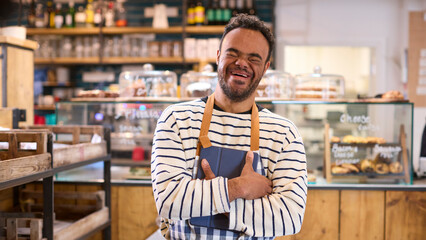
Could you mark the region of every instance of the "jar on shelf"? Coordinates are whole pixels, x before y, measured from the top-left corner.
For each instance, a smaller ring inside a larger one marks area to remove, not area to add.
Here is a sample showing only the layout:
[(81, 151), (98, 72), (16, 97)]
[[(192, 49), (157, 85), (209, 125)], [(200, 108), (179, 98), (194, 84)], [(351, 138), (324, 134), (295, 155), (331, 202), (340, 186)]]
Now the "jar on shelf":
[(142, 71), (126, 71), (121, 73), (119, 77), (119, 81), (120, 97), (177, 97), (177, 76), (175, 72), (167, 70), (165, 71), (155, 71), (151, 64), (145, 64)]
[(295, 76), (295, 85), (294, 90), (295, 98), (314, 99), (339, 99), (344, 98), (345, 92), (344, 77), (340, 75), (334, 74), (322, 74), (320, 66), (315, 66), (313, 74), (301, 74)]
[(148, 52), (149, 57), (159, 57), (160, 55), (160, 42), (156, 41), (152, 41), (148, 42)]

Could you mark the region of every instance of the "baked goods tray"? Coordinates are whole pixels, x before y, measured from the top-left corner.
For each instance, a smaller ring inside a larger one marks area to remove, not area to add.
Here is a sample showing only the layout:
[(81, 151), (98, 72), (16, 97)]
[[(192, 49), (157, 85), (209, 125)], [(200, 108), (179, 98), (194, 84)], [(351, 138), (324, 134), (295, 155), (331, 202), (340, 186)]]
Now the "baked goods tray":
[(354, 173), (338, 174), (332, 173), (333, 176), (340, 176), (344, 177), (353, 176), (365, 176), (370, 178), (381, 177), (392, 177), (392, 176), (400, 178), (400, 177), (404, 176), (404, 174), (403, 172), (399, 173), (394, 173), (380, 174), (373, 172), (365, 172), (367, 173), (362, 172), (360, 173)]
[(410, 101), (407, 99), (392, 99), (374, 98), (368, 98), (364, 99), (359, 99), (355, 100), (355, 102), (359, 102), (374, 103), (398, 103), (396, 102), (406, 103)]
[(179, 98), (173, 97), (126, 97), (106, 98), (98, 98), (94, 97), (92, 98), (72, 98), (71, 101), (74, 102), (178, 102), (183, 101)]

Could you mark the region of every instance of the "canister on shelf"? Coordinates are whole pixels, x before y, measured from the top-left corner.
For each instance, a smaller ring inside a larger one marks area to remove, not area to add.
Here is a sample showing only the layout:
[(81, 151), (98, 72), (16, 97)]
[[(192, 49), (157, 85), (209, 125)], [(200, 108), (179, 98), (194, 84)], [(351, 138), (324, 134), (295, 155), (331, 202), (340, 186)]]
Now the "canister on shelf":
[(159, 57), (160, 55), (160, 42), (156, 41), (152, 41), (148, 42), (148, 47), (149, 57)]
[(175, 57), (181, 57), (182, 55), (182, 45), (180, 41), (173, 41), (173, 45), (172, 56)]
[(172, 53), (172, 42), (170, 41), (164, 41), (162, 42), (161, 43), (161, 49), (160, 53), (161, 57), (170, 57)]

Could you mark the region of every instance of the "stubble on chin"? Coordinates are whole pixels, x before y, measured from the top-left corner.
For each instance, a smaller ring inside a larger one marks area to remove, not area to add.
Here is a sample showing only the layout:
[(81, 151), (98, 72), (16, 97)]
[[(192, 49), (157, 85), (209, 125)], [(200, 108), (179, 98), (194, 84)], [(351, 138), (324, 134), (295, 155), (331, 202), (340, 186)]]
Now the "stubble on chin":
[(261, 79), (257, 79), (255, 82), (252, 78), (252, 80), (250, 84), (247, 89), (243, 90), (242, 92), (234, 91), (232, 89), (227, 83), (223, 74), (224, 73), (219, 73), (218, 76), (219, 85), (224, 93), (231, 101), (236, 102), (241, 102), (245, 100), (253, 94), (253, 93), (256, 89)]

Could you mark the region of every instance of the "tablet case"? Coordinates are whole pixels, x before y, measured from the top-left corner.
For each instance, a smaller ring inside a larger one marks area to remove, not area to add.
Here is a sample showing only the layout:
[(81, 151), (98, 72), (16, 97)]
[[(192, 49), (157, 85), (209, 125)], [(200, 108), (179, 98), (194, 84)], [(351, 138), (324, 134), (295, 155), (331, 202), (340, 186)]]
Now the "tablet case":
[[(205, 176), (201, 166), (201, 160), (205, 159), (209, 162), (212, 172), (217, 176), (221, 176), (230, 179), (240, 176), (245, 163), (245, 159), (247, 151), (226, 148), (211, 146), (207, 148), (202, 148), (200, 151), (200, 155), (197, 167), (198, 167), (196, 178), (202, 179), (206, 177)], [(228, 217), (223, 214), (218, 214), (216, 215), (208, 216), (191, 218), (189, 222), (193, 225), (213, 228), (224, 229), (229, 229), (229, 221)], [(254, 156), (253, 161), (253, 168), (254, 170), (258, 169), (259, 157), (258, 153), (253, 152)]]

